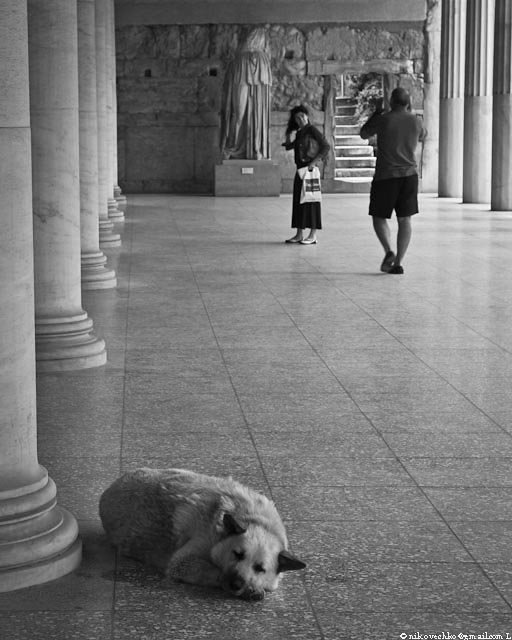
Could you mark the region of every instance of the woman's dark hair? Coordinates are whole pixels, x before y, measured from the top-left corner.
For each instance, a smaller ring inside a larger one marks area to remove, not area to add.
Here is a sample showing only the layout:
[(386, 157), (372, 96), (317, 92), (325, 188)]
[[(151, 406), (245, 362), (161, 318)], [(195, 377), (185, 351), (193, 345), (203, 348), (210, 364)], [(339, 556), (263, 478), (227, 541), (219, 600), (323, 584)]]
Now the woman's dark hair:
[(308, 109), (303, 105), (299, 105), (294, 107), (290, 110), (290, 114), (289, 119), (286, 130), (286, 135), (299, 128), (295, 120), (296, 113), (303, 113), (309, 117)]

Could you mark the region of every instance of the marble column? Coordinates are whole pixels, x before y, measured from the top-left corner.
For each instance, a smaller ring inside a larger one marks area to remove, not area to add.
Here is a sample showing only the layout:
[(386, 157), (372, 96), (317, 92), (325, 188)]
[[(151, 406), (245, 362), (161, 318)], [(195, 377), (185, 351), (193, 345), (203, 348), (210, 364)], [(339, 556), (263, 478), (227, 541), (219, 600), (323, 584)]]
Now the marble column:
[(99, 247), (98, 174), (98, 147), (95, 38), (95, 0), (78, 0), (78, 58), (79, 80), (79, 128), (80, 191), (81, 269), (82, 290), (114, 288), (116, 285), (116, 276), (115, 271), (106, 267), (107, 258)]
[(511, 60), (512, 38), (512, 13), (511, 0), (496, 0), (495, 13), (494, 68), (493, 91), (492, 161), (491, 198), (491, 209), (497, 211), (512, 210), (512, 106), (511, 91), (512, 69)]
[(438, 196), (443, 197), (462, 197), (463, 157), (464, 125), (464, 68), (466, 16), (466, 0), (443, 0), (442, 7), (440, 104), (439, 147), (439, 165)]
[(30, 110), (32, 130), (32, 180), (33, 188), (36, 357), (39, 371), (57, 371), (87, 368), (106, 364), (105, 342), (94, 335), (92, 321), (81, 307), (80, 220), (78, 73), (77, 4), (68, 0), (28, 0), (30, 98)]
[(428, 135), (422, 145), (421, 179), (420, 186), (422, 192), (438, 193), (439, 155), (439, 113), (440, 91), (440, 61), (439, 57), (441, 34), (441, 8), (439, 0), (425, 0), (427, 11), (423, 32), (425, 40), (425, 55), (423, 91), (423, 123), (428, 131)]
[(104, 77), (105, 87), (104, 93), (106, 102), (106, 108), (107, 126), (106, 130), (107, 136), (107, 153), (108, 189), (108, 214), (110, 219), (114, 222), (120, 222), (124, 221), (124, 212), (119, 208), (114, 192), (114, 186), (116, 180), (114, 170), (114, 153), (117, 153), (113, 145), (117, 145), (117, 136), (114, 131), (113, 96), (113, 87), (112, 83), (115, 76), (115, 53), (114, 30), (114, 7), (113, 0), (105, 0), (105, 68), (106, 72)]
[(109, 169), (109, 160), (108, 155), (109, 151), (107, 121), (106, 75), (107, 71), (106, 37), (108, 14), (108, 7), (105, 0), (95, 0), (96, 61), (97, 103), (98, 149), (98, 192), (99, 214), (99, 232), (100, 248), (106, 248), (117, 247), (121, 245), (121, 236), (114, 231), (113, 221), (109, 217), (109, 191), (113, 191), (112, 181)]
[(492, 103), (492, 85), (494, 4), (494, 0), (467, 0), (465, 71), (464, 123), (463, 168), (463, 203), (489, 203), (491, 192)]
[(116, 56), (115, 23), (115, 4), (114, 0), (110, 0), (111, 4), (112, 18), (111, 22), (112, 54), (112, 61), (111, 65), (112, 73), (111, 81), (112, 93), (112, 122), (113, 144), (113, 156), (112, 154), (114, 186), (113, 193), (119, 207), (124, 208), (127, 204), (126, 196), (122, 194), (122, 190), (118, 184), (118, 155), (117, 132), (117, 91)]
[(56, 503), (56, 487), (45, 469), (38, 464), (37, 447), (34, 312), (33, 229), (32, 210), (27, 11), (26, 1), (0, 0), (0, 85), (2, 89), (2, 108), (0, 112), (0, 190), (2, 196), (2, 231), (0, 235), (0, 319), (2, 326), (0, 334), (0, 398), (0, 591), (5, 592), (45, 582), (62, 576), (79, 566), (81, 559), (81, 547), (76, 520)]

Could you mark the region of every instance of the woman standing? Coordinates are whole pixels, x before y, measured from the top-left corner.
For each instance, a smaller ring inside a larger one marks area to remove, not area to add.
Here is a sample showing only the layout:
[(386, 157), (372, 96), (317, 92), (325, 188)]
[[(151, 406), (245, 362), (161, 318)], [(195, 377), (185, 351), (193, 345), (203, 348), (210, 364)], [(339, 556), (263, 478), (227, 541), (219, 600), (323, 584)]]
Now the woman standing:
[[(294, 149), (294, 160), (298, 170), (307, 166), (311, 170), (318, 165), (318, 162), (325, 159), (329, 151), (330, 147), (325, 138), (310, 122), (307, 107), (300, 105), (291, 109), (290, 116), (286, 131), (286, 137), (283, 145), (287, 150)], [(317, 244), (316, 230), (322, 228), (321, 219), (321, 202), (313, 202), (300, 204), (300, 200), (302, 185), (302, 180), (297, 172), (294, 179), (293, 192), (292, 219), (291, 227), (296, 229), (296, 234), (291, 238), (286, 240), (286, 243)], [(307, 228), (311, 229), (307, 238), (303, 238), (303, 231)], [(292, 141), (292, 132), (295, 132), (295, 137)]]

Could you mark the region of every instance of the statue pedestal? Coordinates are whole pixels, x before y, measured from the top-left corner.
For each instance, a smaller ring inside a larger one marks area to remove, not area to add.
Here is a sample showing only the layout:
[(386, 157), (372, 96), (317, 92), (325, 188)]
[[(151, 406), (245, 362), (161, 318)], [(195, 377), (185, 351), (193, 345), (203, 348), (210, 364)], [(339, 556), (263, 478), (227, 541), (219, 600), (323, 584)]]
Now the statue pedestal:
[(223, 160), (220, 165), (215, 165), (215, 183), (214, 192), (215, 196), (279, 196), (281, 191), (281, 174), (279, 164), (269, 160), (246, 160), (231, 159)]

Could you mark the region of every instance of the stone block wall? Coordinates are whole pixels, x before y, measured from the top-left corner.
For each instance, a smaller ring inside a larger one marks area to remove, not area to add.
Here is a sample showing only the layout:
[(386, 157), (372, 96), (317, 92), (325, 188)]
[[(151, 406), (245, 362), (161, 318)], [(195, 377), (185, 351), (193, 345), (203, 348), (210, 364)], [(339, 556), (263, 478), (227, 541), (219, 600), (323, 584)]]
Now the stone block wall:
[[(116, 31), (118, 103), (119, 184), (125, 192), (213, 193), (214, 164), (220, 161), (218, 146), (223, 79), (227, 65), (254, 25), (220, 24), (141, 25), (119, 25)], [(280, 164), (285, 191), (294, 173), (293, 154), (281, 148), (289, 109), (300, 102), (311, 109), (312, 121), (332, 140), (334, 133), (334, 100), (343, 72), (362, 73), (372, 71), (390, 75), (396, 84), (404, 85), (412, 92), (415, 108), (422, 109), (424, 50), (424, 35), (421, 23), (371, 24), (335, 24), (266, 24), (273, 70), (271, 136), (272, 158)], [(332, 156), (325, 167), (324, 190), (334, 183), (334, 162)]]

